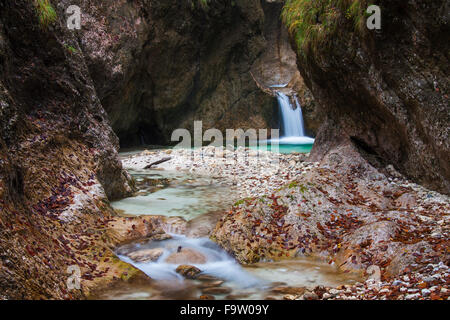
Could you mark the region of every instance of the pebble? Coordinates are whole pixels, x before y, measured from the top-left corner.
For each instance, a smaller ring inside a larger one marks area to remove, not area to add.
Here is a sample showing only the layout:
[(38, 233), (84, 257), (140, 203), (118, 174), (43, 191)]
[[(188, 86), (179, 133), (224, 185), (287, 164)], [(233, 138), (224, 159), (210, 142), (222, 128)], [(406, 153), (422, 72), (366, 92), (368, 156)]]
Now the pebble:
[(422, 289), (421, 294), (422, 292), (422, 296), (429, 296), (431, 293), (432, 292), (428, 289)]
[(410, 294), (405, 296), (406, 301), (407, 300), (411, 300), (416, 299), (420, 297), (420, 294), (418, 293), (414, 294)]

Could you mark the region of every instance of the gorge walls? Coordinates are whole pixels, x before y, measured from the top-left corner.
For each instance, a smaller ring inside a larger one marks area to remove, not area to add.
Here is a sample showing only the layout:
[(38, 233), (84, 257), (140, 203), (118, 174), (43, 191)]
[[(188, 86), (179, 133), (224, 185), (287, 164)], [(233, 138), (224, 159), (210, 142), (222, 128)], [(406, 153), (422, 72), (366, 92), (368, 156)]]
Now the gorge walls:
[(0, 289), (0, 299), (78, 298), (82, 296), (81, 291), (75, 291), (68, 295), (66, 285), (66, 268), (73, 263), (87, 266), (88, 254), (75, 253), (74, 248), (84, 251), (82, 242), (90, 243), (92, 249), (104, 233), (100, 224), (110, 213), (107, 203), (107, 196), (111, 199), (122, 197), (132, 192), (128, 174), (123, 170), (117, 151), (119, 145), (117, 137), (111, 129), (107, 115), (101, 105), (76, 40), (62, 22), (63, 13), (58, 10), (57, 15), (50, 25), (40, 24), (38, 18), (39, 12), (33, 2), (28, 0), (0, 2)]
[(82, 9), (85, 24), (79, 34), (81, 45), (98, 94), (123, 145), (135, 145), (143, 143), (168, 143), (173, 130), (177, 128), (192, 128), (194, 120), (203, 120), (204, 129), (213, 127), (223, 130), (227, 128), (270, 128), (276, 112), (276, 100), (260, 90), (251, 75), (251, 65), (262, 53), (267, 45), (263, 35), (264, 15), (260, 0), (209, 1), (205, 4), (200, 1), (181, 1), (143, 0), (131, 2), (123, 0), (117, 1), (110, 0), (101, 2), (77, 1)]
[[(365, 26), (364, 10), (368, 7), (368, 1), (357, 1), (353, 7), (347, 2), (329, 1), (318, 1), (305, 5), (303, 1), (287, 1), (284, 15), (293, 37), (293, 42), (298, 50), (298, 63), (301, 73), (316, 99), (318, 111), (324, 119), (318, 134), (311, 156), (311, 160), (319, 160), (339, 144), (352, 143), (358, 146), (364, 155), (383, 166), (390, 163), (408, 177), (428, 187), (444, 193), (450, 193), (450, 142), (449, 136), (450, 110), (448, 97), (449, 85), (449, 12), (448, 1), (418, 1), (382, 0), (375, 3), (382, 8), (382, 30), (368, 30)], [(296, 14), (305, 17), (300, 24)], [(304, 37), (308, 29), (311, 37)], [(318, 12), (315, 17), (310, 12)], [(318, 11), (312, 11), (313, 5)]]

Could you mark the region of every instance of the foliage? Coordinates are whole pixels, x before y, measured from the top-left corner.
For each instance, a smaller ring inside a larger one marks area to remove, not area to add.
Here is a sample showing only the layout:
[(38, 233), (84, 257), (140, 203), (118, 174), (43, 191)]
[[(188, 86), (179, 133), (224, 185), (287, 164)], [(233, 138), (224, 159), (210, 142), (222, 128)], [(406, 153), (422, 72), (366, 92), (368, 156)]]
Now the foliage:
[(209, 4), (211, 0), (191, 0), (191, 5), (192, 9), (194, 9), (198, 6), (202, 8), (203, 9), (207, 9)]
[(301, 54), (304, 55), (311, 51), (315, 52), (320, 48), (329, 46), (332, 36), (338, 32), (340, 27), (347, 27), (344, 23), (352, 25), (354, 31), (360, 34), (364, 33), (366, 10), (368, 5), (366, 0), (286, 0), (282, 14), (282, 18), (296, 42), (297, 47)]
[(68, 51), (72, 54), (74, 54), (78, 52), (78, 50), (72, 46), (67, 45), (65, 46)]
[(47, 29), (50, 24), (55, 22), (57, 18), (57, 16), (56, 12), (51, 3), (50, 0), (35, 0), (35, 5), (36, 5), (39, 22), (41, 26), (41, 27)]

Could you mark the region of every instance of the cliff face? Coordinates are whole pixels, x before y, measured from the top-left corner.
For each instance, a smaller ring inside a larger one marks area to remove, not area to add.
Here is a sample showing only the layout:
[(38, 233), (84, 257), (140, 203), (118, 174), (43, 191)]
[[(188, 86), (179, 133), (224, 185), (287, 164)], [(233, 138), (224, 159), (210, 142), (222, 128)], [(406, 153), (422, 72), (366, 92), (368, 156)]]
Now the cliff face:
[(0, 278), (0, 299), (41, 298), (72, 298), (81, 296), (81, 291), (67, 293), (66, 282), (67, 278), (66, 269), (69, 265), (76, 264), (83, 268), (87, 266), (88, 254), (83, 258), (73, 251), (75, 247), (81, 251), (85, 241), (93, 247), (102, 233), (102, 223), (109, 215), (106, 195), (111, 199), (121, 197), (131, 192), (128, 175), (123, 170), (117, 154), (118, 140), (110, 126), (108, 118), (99, 100), (82, 55), (73, 34), (64, 26), (63, 11), (58, 9), (56, 19), (48, 26), (39, 23), (37, 9), (31, 0), (0, 2)]
[(262, 9), (264, 13), (264, 21), (263, 34), (266, 41), (266, 45), (262, 53), (252, 65), (252, 74), (260, 86), (266, 90), (271, 90), (270, 87), (276, 85), (286, 85), (286, 88), (282, 90), (289, 95), (297, 95), (301, 104), (304, 118), (305, 125), (308, 135), (315, 136), (321, 122), (319, 115), (316, 111), (315, 102), (312, 94), (304, 82), (297, 67), (296, 54), (290, 43), (288, 30), (280, 18), (282, 12), (284, 1), (261, 1)]
[(130, 2), (124, 0), (116, 1), (108, 0), (100, 3), (80, 0), (72, 2), (81, 6), (83, 14), (83, 28), (79, 34), (83, 51), (98, 94), (109, 115), (114, 129), (123, 145), (134, 145), (142, 143), (167, 143), (173, 130), (177, 128), (192, 128), (194, 120), (203, 120), (204, 129), (213, 127), (223, 130), (227, 128), (271, 128), (276, 114), (276, 101), (258, 88), (250, 73), (252, 64), (264, 50), (266, 43), (263, 33), (264, 14), (260, 0), (210, 1), (203, 5), (201, 1), (181, 1), (143, 0)]
[[(326, 44), (316, 42), (314, 50), (303, 47), (298, 47), (298, 65), (318, 104), (319, 113), (325, 118), (318, 135), (311, 156), (312, 160), (318, 160), (339, 144), (352, 143), (358, 146), (362, 153), (383, 166), (390, 163), (409, 178), (444, 193), (450, 193), (450, 138), (450, 110), (448, 97), (449, 83), (448, 73), (449, 67), (449, 13), (448, 2), (443, 0), (419, 1), (382, 0), (375, 3), (382, 8), (382, 30), (373, 31), (363, 28), (359, 31), (354, 30), (353, 22), (343, 9), (336, 8), (336, 32), (322, 36)], [(305, 43), (300, 31), (291, 22), (291, 30), (298, 44)], [(295, 1), (289, 1), (287, 9), (295, 10)], [(366, 1), (359, 1), (363, 10), (368, 7)], [(317, 24), (309, 27), (319, 31)]]

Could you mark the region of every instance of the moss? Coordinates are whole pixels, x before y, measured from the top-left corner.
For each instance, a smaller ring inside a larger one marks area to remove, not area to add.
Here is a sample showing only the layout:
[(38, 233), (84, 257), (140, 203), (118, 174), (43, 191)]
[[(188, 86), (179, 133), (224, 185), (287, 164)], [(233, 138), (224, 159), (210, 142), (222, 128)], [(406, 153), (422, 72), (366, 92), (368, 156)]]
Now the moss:
[(57, 16), (56, 12), (51, 3), (50, 0), (35, 0), (36, 10), (37, 8), (37, 13), (40, 25), (42, 28), (47, 29), (49, 25), (53, 23), (57, 20)]
[(66, 46), (66, 49), (72, 54), (76, 54), (78, 52), (77, 49), (72, 46)]
[(289, 190), (290, 189), (294, 188), (298, 186), (298, 182), (296, 181), (292, 181), (288, 186)]
[(208, 6), (211, 0), (191, 0), (191, 5), (192, 9), (194, 9), (198, 6), (202, 8), (202, 9), (206, 9), (210, 6)]
[(365, 33), (365, 22), (366, 10), (368, 5), (366, 0), (317, 0), (313, 1), (307, 0), (287, 0), (283, 9), (282, 16), (283, 21), (287, 26), (291, 34), (294, 38), (299, 51), (299, 55), (304, 57), (310, 53), (314, 53), (320, 48), (326, 48), (330, 46), (332, 38), (342, 29), (348, 31), (348, 25), (352, 26), (351, 30), (360, 34)]
[(249, 201), (253, 200), (253, 198), (249, 197), (242, 199), (237, 201), (234, 205), (234, 206), (238, 206), (243, 204)]

